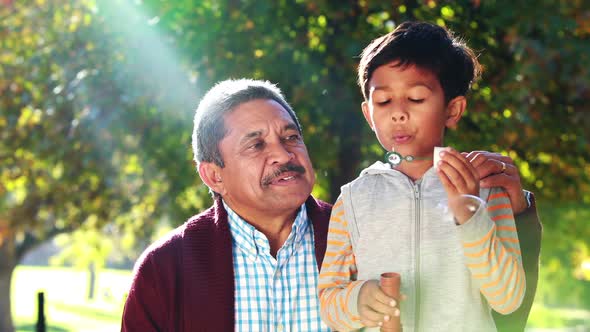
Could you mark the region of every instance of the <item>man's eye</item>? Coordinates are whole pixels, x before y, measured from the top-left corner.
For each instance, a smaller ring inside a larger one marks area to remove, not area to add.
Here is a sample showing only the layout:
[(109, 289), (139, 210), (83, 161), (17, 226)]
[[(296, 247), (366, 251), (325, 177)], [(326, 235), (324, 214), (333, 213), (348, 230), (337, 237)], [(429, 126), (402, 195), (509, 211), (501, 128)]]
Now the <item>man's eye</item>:
[(295, 144), (293, 145), (299, 144), (300, 141), (301, 143), (301, 136), (297, 134), (292, 134), (294, 135), (290, 135), (284, 138), (284, 143), (289, 144)]
[(263, 148), (264, 144), (263, 142), (258, 142), (253, 144), (248, 148), (255, 150), (259, 150)]

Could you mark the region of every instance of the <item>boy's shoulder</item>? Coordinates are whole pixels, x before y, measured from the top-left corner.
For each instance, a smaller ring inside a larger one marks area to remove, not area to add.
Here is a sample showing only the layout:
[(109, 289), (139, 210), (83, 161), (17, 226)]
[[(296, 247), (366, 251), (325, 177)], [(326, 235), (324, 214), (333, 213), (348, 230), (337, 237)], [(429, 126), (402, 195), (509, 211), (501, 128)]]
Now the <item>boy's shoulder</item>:
[(390, 165), (381, 161), (376, 161), (371, 165), (361, 171), (358, 178), (357, 179), (362, 177), (363, 176), (367, 175), (371, 175), (387, 173), (391, 173), (392, 169)]
[(387, 164), (380, 161), (376, 161), (376, 162), (362, 170), (357, 177), (350, 182), (344, 185), (346, 186), (361, 183), (369, 179), (373, 176), (378, 175), (382, 175), (387, 174), (392, 172), (391, 167)]
[(341, 187), (342, 191), (350, 190), (354, 191), (365, 188), (376, 188), (384, 185), (389, 186), (392, 182), (396, 182), (398, 180), (403, 180), (403, 175), (398, 171), (391, 169), (390, 165), (377, 160), (376, 162), (361, 171), (358, 177), (347, 183)]

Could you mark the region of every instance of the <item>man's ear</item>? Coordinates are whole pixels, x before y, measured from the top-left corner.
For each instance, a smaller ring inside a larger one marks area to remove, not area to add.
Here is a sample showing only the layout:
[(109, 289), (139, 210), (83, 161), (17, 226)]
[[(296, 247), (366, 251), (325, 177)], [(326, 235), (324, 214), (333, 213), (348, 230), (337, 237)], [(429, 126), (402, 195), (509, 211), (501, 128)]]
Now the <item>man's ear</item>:
[(368, 101), (365, 100), (361, 105), (362, 111), (365, 118), (371, 129), (374, 131), (373, 121), (372, 121), (369, 104)]
[(446, 109), (447, 117), (445, 123), (447, 128), (455, 129), (464, 112), (466, 108), (466, 100), (465, 96), (458, 96), (448, 102)]
[(201, 178), (204, 183), (212, 190), (224, 197), (225, 191), (225, 187), (222, 178), (222, 168), (214, 163), (210, 162), (200, 162), (198, 167), (198, 171)]

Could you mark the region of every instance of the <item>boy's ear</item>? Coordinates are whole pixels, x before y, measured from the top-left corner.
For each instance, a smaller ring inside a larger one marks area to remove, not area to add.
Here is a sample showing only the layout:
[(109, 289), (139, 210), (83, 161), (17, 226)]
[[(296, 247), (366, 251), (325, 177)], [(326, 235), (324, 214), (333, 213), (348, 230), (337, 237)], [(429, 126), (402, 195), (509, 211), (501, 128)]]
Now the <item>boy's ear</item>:
[(465, 96), (457, 96), (448, 103), (446, 111), (447, 111), (447, 118), (445, 124), (447, 128), (455, 129), (464, 112), (466, 108), (466, 100)]
[(225, 191), (225, 187), (222, 178), (222, 168), (214, 163), (210, 162), (200, 162), (198, 167), (198, 171), (201, 178), (204, 183), (212, 190), (224, 197)]
[(371, 129), (374, 131), (374, 127), (370, 112), (368, 101), (365, 100), (361, 105), (362, 111), (365, 118)]

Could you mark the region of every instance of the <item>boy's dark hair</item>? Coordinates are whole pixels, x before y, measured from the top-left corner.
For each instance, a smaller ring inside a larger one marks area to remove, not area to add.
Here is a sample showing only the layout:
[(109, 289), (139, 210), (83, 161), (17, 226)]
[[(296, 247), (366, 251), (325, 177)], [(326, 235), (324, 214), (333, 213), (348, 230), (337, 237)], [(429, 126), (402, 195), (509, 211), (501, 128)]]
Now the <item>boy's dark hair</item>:
[(415, 65), (422, 68), (430, 70), (437, 76), (444, 92), (446, 102), (458, 96), (465, 96), (472, 82), (478, 78), (481, 71), (481, 67), (474, 52), (461, 40), (453, 36), (452, 32), (439, 26), (424, 22), (404, 22), (393, 31), (374, 40), (363, 50), (358, 69), (358, 83), (362, 91), (365, 101), (369, 99), (368, 83), (373, 73), (378, 67), (398, 60), (400, 66)]

